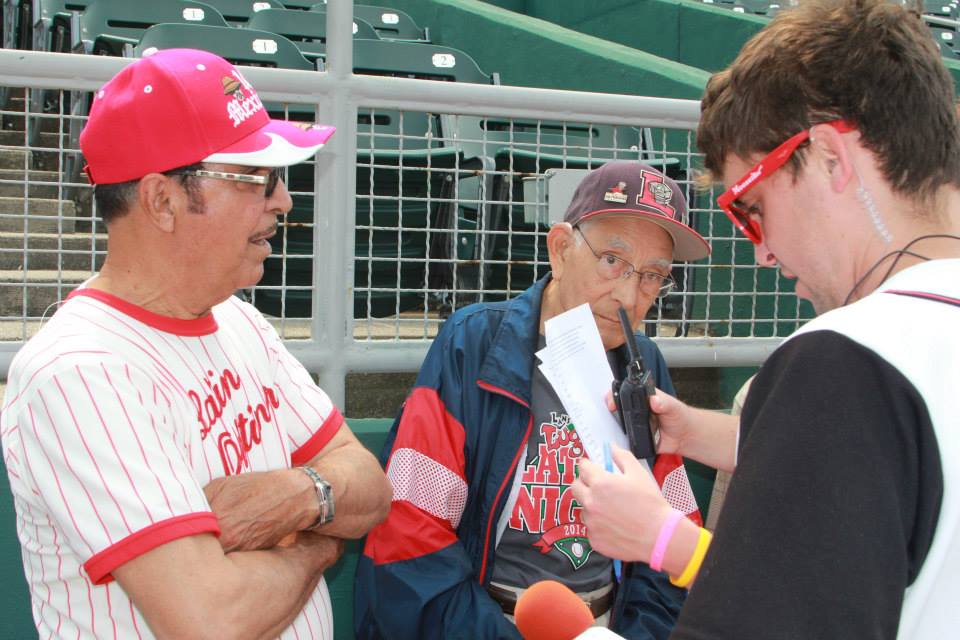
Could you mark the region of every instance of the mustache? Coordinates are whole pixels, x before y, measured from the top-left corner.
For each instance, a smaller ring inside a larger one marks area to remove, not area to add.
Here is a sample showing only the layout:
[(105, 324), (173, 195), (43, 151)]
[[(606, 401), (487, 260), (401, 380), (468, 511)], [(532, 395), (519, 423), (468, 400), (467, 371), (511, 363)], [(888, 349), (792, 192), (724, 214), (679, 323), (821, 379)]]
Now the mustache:
[(253, 236), (251, 236), (250, 241), (258, 241), (264, 239), (269, 238), (275, 235), (278, 228), (278, 223), (274, 223), (262, 231), (258, 233)]

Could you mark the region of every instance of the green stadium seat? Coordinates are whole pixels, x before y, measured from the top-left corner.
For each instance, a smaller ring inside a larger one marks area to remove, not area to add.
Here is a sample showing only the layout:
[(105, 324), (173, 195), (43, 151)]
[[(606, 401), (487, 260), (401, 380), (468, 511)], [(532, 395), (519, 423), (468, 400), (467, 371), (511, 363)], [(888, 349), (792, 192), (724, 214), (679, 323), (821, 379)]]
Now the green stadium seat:
[[(372, 25), (382, 39), (403, 40), (426, 42), (430, 41), (428, 28), (421, 29), (408, 14), (400, 10), (388, 7), (354, 4), (354, 17), (362, 19)], [(327, 2), (320, 2), (312, 5), (311, 11), (325, 11)]]
[(960, 53), (947, 42), (938, 38), (935, 38), (942, 57), (953, 60), (957, 60), (960, 59)]
[(32, 9), (30, 0), (2, 0), (2, 47), (8, 49), (24, 49), (28, 50), (32, 48), (31, 27), (31, 15)]
[(458, 144), (466, 158), (485, 157), (494, 168), (492, 184), (489, 188), (494, 202), (488, 216), (476, 223), (480, 230), (509, 231), (511, 235), (497, 234), (487, 242), (485, 255), (461, 256), (469, 266), (482, 258), (485, 263), (493, 262), (483, 274), (475, 274), (475, 278), (483, 277), (484, 288), (518, 292), (534, 281), (548, 268), (546, 264), (537, 265), (533, 262), (546, 263), (546, 249), (542, 236), (547, 227), (528, 219), (524, 193), (524, 177), (543, 176), (548, 169), (588, 169), (595, 168), (614, 158), (638, 158), (641, 145), (640, 131), (634, 128), (545, 121), (532, 121), (456, 116), (444, 121), (446, 137), (456, 131)]
[(922, 9), (924, 14), (948, 18), (956, 18), (958, 14), (957, 6), (949, 0), (923, 0), (922, 5)]
[[(485, 294), (485, 300), (513, 297), (548, 271), (545, 235), (550, 226), (531, 213), (535, 207), (539, 188), (541, 204), (548, 171), (564, 169), (594, 169), (613, 159), (642, 160), (678, 180), (685, 180), (678, 158), (652, 158), (648, 131), (628, 126), (460, 116), (445, 116), (441, 122), (445, 139), (456, 138), (456, 144), (468, 166), (478, 163), (491, 168), (492, 177), (484, 187), (494, 203), (486, 211), (461, 208), (456, 226), (469, 236), (471, 231), (491, 233), (482, 250), (479, 242), (469, 242), (457, 249), (456, 285), (458, 289), (496, 290), (503, 293)], [(650, 311), (677, 318), (682, 314), (683, 297), (673, 296), (660, 301)], [(685, 273), (681, 267), (672, 274), (683, 289)], [(469, 303), (475, 299), (467, 294), (458, 302)], [(691, 190), (687, 197), (692, 203), (697, 194)]]
[(246, 25), (253, 14), (268, 9), (282, 9), (284, 5), (278, 0), (203, 0), (208, 4), (216, 8), (231, 25), (238, 26)]
[(744, 13), (758, 15), (769, 15), (771, 3), (771, 0), (739, 0), (736, 4), (744, 9)]
[(930, 30), (941, 49), (942, 54), (946, 49), (955, 50), (960, 44), (960, 35), (956, 28), (937, 24), (928, 24)]
[(455, 48), (426, 43), (382, 40), (359, 40), (354, 42), (354, 72), (360, 74), (424, 79), (485, 84), (499, 84), (499, 79), (496, 74), (486, 74), (466, 52)]
[[(426, 43), (383, 40), (377, 41), (354, 42), (354, 73), (363, 74), (481, 84), (499, 84), (498, 74), (486, 74), (468, 54), (458, 49)], [(476, 203), (465, 206), (441, 206), (436, 208), (431, 219), (431, 241), (427, 253), (433, 261), (427, 280), (428, 287), (432, 290), (446, 292), (457, 286), (472, 286), (473, 280), (463, 281), (469, 274), (476, 271), (475, 265), (454, 268), (452, 261), (457, 256), (464, 259), (476, 244), (476, 219), (483, 218)], [(439, 134), (447, 154), (454, 162), (447, 175), (452, 179), (447, 182), (445, 197), (459, 196), (459, 200), (479, 201), (482, 193), (492, 193), (490, 173), (494, 167), (492, 161), (479, 154), (464, 155), (464, 149), (447, 138), (442, 123), (445, 116), (440, 118)], [(445, 293), (434, 293), (431, 302), (447, 309), (449, 296)], [(481, 183), (481, 178), (476, 175), (479, 169), (485, 169), (486, 182)]]
[(95, 0), (33, 0), (32, 10), (33, 28), (33, 49), (39, 51), (70, 52), (71, 39), (70, 34), (71, 24), (74, 13), (82, 13)]
[[(29, 32), (29, 1), (21, 4), (21, 0), (2, 0), (2, 34), (0, 34), (0, 46), (6, 49), (30, 49)], [(0, 85), (0, 109), (6, 109), (11, 92), (9, 87)]]
[[(83, 12), (94, 0), (32, 0), (30, 15), (33, 22), (32, 37), (32, 50), (69, 53), (71, 49), (71, 27), (76, 20), (75, 14)], [(43, 89), (37, 89), (31, 92), (29, 110), (31, 114), (56, 113), (59, 109), (59, 97), (56, 92)], [(32, 146), (37, 144), (40, 127), (31, 119), (28, 125), (28, 144)], [(64, 110), (70, 113), (71, 105), (64, 105)]]
[[(325, 55), (326, 33), (326, 14), (319, 12), (308, 12), (286, 9), (267, 9), (253, 14), (248, 23), (248, 27), (276, 33), (282, 35), (292, 41), (308, 59), (323, 59)], [(380, 39), (371, 25), (359, 19), (353, 21), (353, 37), (359, 39)]]
[(285, 8), (299, 10), (310, 10), (313, 5), (316, 4), (316, 0), (281, 0), (281, 1)]
[(74, 14), (71, 50), (76, 53), (87, 53), (122, 56), (127, 45), (131, 47), (136, 45), (146, 30), (155, 25), (163, 23), (179, 23), (214, 26), (228, 26), (222, 15), (213, 7), (205, 3), (188, 0), (166, 0), (143, 3), (133, 3), (128, 0), (95, 0), (80, 14)]
[(292, 42), (275, 33), (248, 28), (239, 29), (225, 26), (168, 23), (155, 25), (145, 31), (133, 52), (138, 57), (147, 54), (151, 49), (194, 48), (205, 50), (218, 54), (236, 65), (273, 67), (289, 69), (315, 70), (315, 65), (306, 59)]
[[(449, 231), (457, 214), (452, 200), (465, 175), (474, 175), (481, 161), (464, 159), (461, 150), (439, 138), (439, 118), (425, 113), (365, 109), (358, 112), (356, 225), (354, 313), (356, 317), (379, 317), (430, 304), (420, 291), (397, 292), (401, 289), (422, 290), (425, 281), (434, 289), (449, 285), (443, 268), (432, 266), (428, 277), (425, 258), (445, 258), (451, 252)], [(466, 53), (449, 47), (393, 41), (354, 40), (354, 73), (362, 74), (490, 84), (496, 77), (484, 73)], [(295, 287), (287, 290), (267, 289), (257, 292), (257, 306), (267, 313), (305, 318), (311, 311), (311, 259), (287, 260), (285, 276), (277, 262), (268, 260), (262, 285)], [(296, 209), (287, 216), (289, 223), (274, 239), (277, 254), (308, 256), (313, 253), (312, 216), (312, 208)], [(292, 190), (312, 191), (310, 166), (291, 167), (290, 182)]]

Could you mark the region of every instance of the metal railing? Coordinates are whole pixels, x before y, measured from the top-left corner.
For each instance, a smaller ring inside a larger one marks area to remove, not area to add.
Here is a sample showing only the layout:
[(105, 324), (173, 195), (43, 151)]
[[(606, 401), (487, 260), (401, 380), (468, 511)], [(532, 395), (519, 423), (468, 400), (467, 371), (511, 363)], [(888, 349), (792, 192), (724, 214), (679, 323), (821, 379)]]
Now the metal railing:
[[(698, 161), (693, 134), (700, 106), (692, 101), (353, 75), (350, 30), (330, 24), (325, 73), (245, 67), (244, 72), (271, 109), (335, 125), (339, 131), (312, 163), (291, 169), (288, 180), (296, 204), (276, 240), (263, 283), (242, 294), (269, 315), (289, 347), (337, 402), (343, 402), (346, 372), (416, 371), (440, 323), (454, 309), (475, 301), (515, 296), (549, 268), (544, 237), (549, 221), (545, 187), (558, 171), (595, 166), (610, 158), (633, 158), (663, 167), (688, 191), (691, 221), (715, 247), (711, 258), (675, 270), (683, 289), (652, 310), (647, 323), (671, 366), (757, 365), (809, 315), (774, 272), (756, 268), (751, 244), (738, 237), (714, 204), (716, 194), (692, 188)], [(3, 113), (5, 124), (23, 122), (22, 134), (9, 125), (0, 152), (8, 164), (0, 173), (3, 277), (0, 281), (0, 372), (5, 373), (15, 352), (37, 329), (45, 310), (98, 268), (105, 250), (104, 230), (91, 203), (89, 185), (63, 180), (63, 168), (80, 162), (69, 133), (84, 94), (98, 88), (129, 59), (4, 50), (0, 52), (0, 85), (22, 93), (24, 107), (9, 102)], [(349, 25), (350, 7), (331, 2), (327, 20)], [(31, 95), (42, 89), (47, 97), (43, 112), (30, 112)], [(39, 126), (43, 131), (32, 144), (29, 137)]]

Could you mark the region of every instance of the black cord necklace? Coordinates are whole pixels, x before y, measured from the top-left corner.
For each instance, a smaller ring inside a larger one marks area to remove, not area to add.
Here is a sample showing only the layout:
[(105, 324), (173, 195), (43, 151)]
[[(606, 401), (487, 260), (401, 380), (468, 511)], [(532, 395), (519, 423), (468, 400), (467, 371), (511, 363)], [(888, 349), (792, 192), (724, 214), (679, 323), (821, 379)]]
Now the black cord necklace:
[(858, 280), (848, 294), (844, 301), (842, 306), (846, 306), (850, 301), (854, 294), (868, 277), (884, 262), (895, 255), (895, 259), (881, 279), (881, 283), (886, 281), (904, 255), (917, 258), (923, 261), (930, 261), (929, 257), (921, 255), (909, 250), (913, 245), (922, 240), (936, 238), (943, 238), (956, 240), (960, 241), (960, 236), (949, 234), (929, 234), (914, 238), (902, 248), (884, 255)]

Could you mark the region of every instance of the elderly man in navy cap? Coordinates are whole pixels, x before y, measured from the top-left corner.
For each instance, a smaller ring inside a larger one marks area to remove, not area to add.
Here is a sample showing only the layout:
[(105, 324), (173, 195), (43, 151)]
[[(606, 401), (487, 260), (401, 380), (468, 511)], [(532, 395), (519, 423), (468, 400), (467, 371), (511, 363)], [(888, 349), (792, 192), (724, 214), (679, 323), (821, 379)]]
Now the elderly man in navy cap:
[(108, 232), (108, 251), (102, 270), (74, 292), (14, 360), (0, 423), (35, 619), (40, 637), (203, 638), (333, 638), (332, 610), (323, 572), (339, 558), (343, 538), (360, 537), (387, 513), (390, 489), (376, 459), (360, 445), (334, 404), (290, 354), (265, 318), (231, 293), (259, 282), (278, 218), (293, 206), (279, 170), (315, 155), (334, 128), (271, 120), (254, 90), (237, 69), (218, 56), (195, 50), (166, 50), (130, 64), (97, 92), (80, 141), (97, 206)]
[[(546, 238), (552, 272), (512, 301), (469, 306), (448, 318), (428, 354), (383, 452), (395, 496), (388, 519), (369, 533), (356, 581), (355, 626), (359, 638), (416, 638), (433, 637), (520, 638), (511, 616), (517, 599), (534, 581), (556, 579), (578, 593), (590, 608), (598, 625), (609, 626), (626, 638), (666, 638), (682, 603), (682, 591), (644, 564), (627, 564), (618, 583), (613, 561), (592, 550), (580, 512), (571, 491), (584, 450), (573, 424), (554, 390), (536, 366), (535, 352), (544, 346), (543, 326), (546, 320), (584, 303), (589, 305), (612, 366), (624, 361), (624, 336), (617, 310), (625, 309), (634, 327), (639, 327), (654, 301), (672, 290), (671, 266), (675, 260), (699, 260), (710, 253), (706, 241), (686, 224), (687, 206), (679, 186), (659, 171), (637, 162), (611, 162), (587, 175), (576, 190), (563, 222), (554, 225)], [(653, 469), (666, 493), (677, 499), (679, 509), (696, 521), (700, 518), (680, 458), (662, 455)], [(669, 372), (655, 344), (640, 333), (636, 341), (661, 390), (673, 393)]]

